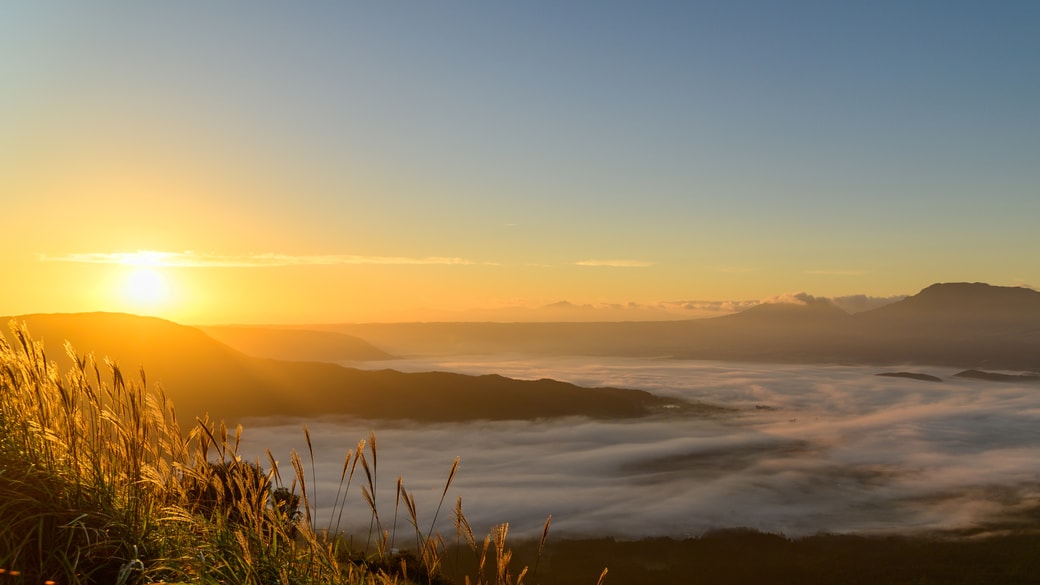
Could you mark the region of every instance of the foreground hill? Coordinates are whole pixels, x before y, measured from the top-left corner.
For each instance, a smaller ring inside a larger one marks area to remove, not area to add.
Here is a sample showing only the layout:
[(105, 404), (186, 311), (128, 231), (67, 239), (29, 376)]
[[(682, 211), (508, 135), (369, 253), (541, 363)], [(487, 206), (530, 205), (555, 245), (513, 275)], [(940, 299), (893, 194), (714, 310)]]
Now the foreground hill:
[(691, 359), (791, 362), (801, 363), (928, 364), (963, 368), (1040, 370), (1040, 292), (1018, 287), (1000, 287), (977, 283), (949, 283), (931, 285), (918, 294), (880, 308), (850, 315), (825, 300), (810, 300), (801, 304), (764, 304), (736, 314), (711, 319), (653, 322), (581, 323), (440, 323), (354, 324), (326, 326), (328, 330), (355, 335), (398, 355), (512, 353), (618, 356), (669, 356)]
[[(391, 370), (365, 371), (327, 363), (283, 361), (250, 357), (213, 339), (200, 330), (157, 318), (111, 313), (25, 315), (2, 320), (26, 324), (33, 338), (42, 340), (49, 360), (58, 361), (63, 368), (70, 363), (62, 346), (67, 339), (81, 355), (92, 351), (98, 359), (103, 380), (111, 375), (103, 361), (109, 355), (128, 378), (134, 378), (143, 366), (149, 384), (160, 382), (174, 402), (182, 420), (209, 413), (212, 417), (234, 421), (255, 416), (309, 416), (340, 414), (372, 418), (393, 418), (432, 421), (480, 419), (521, 419), (563, 416), (638, 417), (666, 407), (684, 407), (675, 401), (662, 399), (643, 391), (602, 388), (586, 388), (551, 380), (523, 381), (494, 376), (470, 376), (446, 373), (405, 374)], [(4, 333), (9, 341), (14, 341), (10, 333)]]
[[(633, 541), (610, 538), (549, 541), (539, 577), (544, 585), (591, 582), (587, 579), (605, 567), (610, 569), (605, 582), (615, 585), (642, 585), (648, 583), (681, 583), (723, 585), (769, 584), (774, 585), (917, 585), (1040, 584), (1040, 565), (1036, 553), (1036, 509), (1023, 513), (1020, 519), (987, 529), (919, 536), (819, 534), (799, 539), (741, 529), (726, 529), (687, 539), (655, 538)], [(534, 564), (538, 542), (527, 542), (513, 548), (513, 558), (520, 563)], [(473, 561), (462, 565), (463, 574), (476, 572)], [(453, 554), (447, 554), (446, 572), (451, 575)]]

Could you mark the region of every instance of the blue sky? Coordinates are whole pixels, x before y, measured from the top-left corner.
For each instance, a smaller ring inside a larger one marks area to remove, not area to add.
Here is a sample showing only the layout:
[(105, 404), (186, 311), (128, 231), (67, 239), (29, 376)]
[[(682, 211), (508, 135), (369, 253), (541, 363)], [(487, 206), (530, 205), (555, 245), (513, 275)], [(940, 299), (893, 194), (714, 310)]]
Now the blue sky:
[[(367, 306), (452, 308), (552, 301), (643, 303), (690, 298), (743, 299), (802, 290), (822, 295), (912, 293), (937, 280), (981, 280), (1004, 285), (1039, 283), (1040, 151), (1040, 4), (1029, 2), (806, 2), (222, 3), (5, 3), (0, 11), (0, 197), (20, 220), (3, 236), (0, 263), (42, 275), (6, 302), (28, 308), (35, 298), (74, 308), (103, 302), (36, 294), (62, 277), (38, 258), (151, 250), (233, 256), (252, 255), (460, 258), (470, 263), (439, 270), (345, 266), (309, 276)], [(266, 268), (223, 277), (223, 282), (284, 280)], [(294, 293), (286, 286), (278, 298), (304, 303), (309, 286)]]

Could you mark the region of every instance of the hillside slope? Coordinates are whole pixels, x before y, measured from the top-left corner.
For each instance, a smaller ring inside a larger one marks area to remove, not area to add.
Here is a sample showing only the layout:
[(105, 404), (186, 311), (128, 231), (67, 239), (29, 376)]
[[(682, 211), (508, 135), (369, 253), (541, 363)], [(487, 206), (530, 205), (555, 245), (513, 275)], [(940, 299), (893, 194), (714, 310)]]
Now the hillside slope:
[(317, 331), (301, 329), (248, 326), (198, 326), (197, 328), (216, 340), (248, 355), (255, 357), (293, 361), (314, 361), (331, 362), (354, 361), (373, 361), (394, 359), (394, 356), (379, 349), (355, 336), (328, 331)]
[(327, 363), (283, 361), (253, 358), (216, 341), (199, 330), (156, 318), (110, 313), (30, 315), (2, 319), (26, 325), (34, 339), (42, 341), (49, 360), (58, 362), (63, 368), (71, 364), (62, 347), (67, 339), (81, 356), (92, 351), (98, 359), (102, 380), (111, 379), (103, 357), (110, 356), (128, 378), (135, 378), (143, 366), (149, 384), (160, 382), (173, 400), (183, 421), (208, 413), (215, 418), (237, 421), (246, 417), (275, 416), (311, 416), (339, 414), (363, 417), (441, 421), (474, 419), (522, 419), (559, 416), (636, 417), (658, 411), (668, 405), (682, 410), (685, 405), (636, 390), (584, 388), (552, 380), (522, 381), (493, 376), (477, 377), (446, 373), (405, 374), (391, 370), (363, 371)]

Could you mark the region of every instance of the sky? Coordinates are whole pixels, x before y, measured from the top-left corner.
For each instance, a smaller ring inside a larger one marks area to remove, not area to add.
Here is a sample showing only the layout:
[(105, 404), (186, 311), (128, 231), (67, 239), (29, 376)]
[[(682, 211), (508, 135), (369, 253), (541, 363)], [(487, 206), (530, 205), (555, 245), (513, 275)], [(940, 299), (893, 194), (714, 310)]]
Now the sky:
[(105, 310), (153, 314), (188, 323), (283, 323), (458, 318), (475, 310), (530, 309), (561, 302), (642, 318), (679, 315), (686, 301), (743, 302), (803, 291), (821, 297), (910, 295), (935, 282), (971, 281), (1040, 287), (1040, 74), (1040, 4), (1032, 2), (539, 2), (79, 3), (0, 1), (0, 274), (0, 314)]

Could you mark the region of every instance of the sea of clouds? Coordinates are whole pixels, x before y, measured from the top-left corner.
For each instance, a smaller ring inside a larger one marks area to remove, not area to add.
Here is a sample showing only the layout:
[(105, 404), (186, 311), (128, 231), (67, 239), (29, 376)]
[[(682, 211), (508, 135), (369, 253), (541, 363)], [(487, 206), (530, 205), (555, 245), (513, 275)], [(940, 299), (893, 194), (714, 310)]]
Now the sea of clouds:
[[(621, 421), (570, 419), (425, 424), (333, 418), (290, 422), (256, 420), (247, 425), (241, 453), (266, 465), (265, 447), (279, 460), (283, 476), (290, 477), (289, 454), (295, 448), (312, 469), (301, 425), (309, 427), (315, 456), (313, 486), (319, 526), (337, 527), (333, 508), (346, 454), (373, 430), (377, 436), (378, 460), (376, 501), (384, 528), (392, 528), (398, 475), (416, 501), (423, 533), (430, 527), (454, 457), (460, 457), (459, 469), (438, 519), (437, 530), (452, 537), (451, 510), (460, 495), (465, 513), (478, 536), (497, 523), (510, 522), (510, 534), (536, 536), (551, 513), (553, 535), (631, 537), (696, 535), (712, 529), (746, 527), (794, 536), (818, 533), (886, 533), (967, 527), (1013, 516), (1040, 498), (1040, 385), (959, 379), (953, 369), (784, 365), (636, 359), (495, 357), (397, 361), (392, 367), (406, 371), (441, 370), (475, 374), (492, 373), (523, 379), (552, 378), (583, 385), (635, 388), (731, 408), (728, 413), (699, 416), (667, 416)], [(365, 476), (358, 466), (339, 528), (364, 533), (371, 517), (360, 493)], [(942, 383), (877, 376), (878, 372), (904, 369), (940, 376)], [(397, 520), (397, 534), (414, 534), (402, 509)]]

